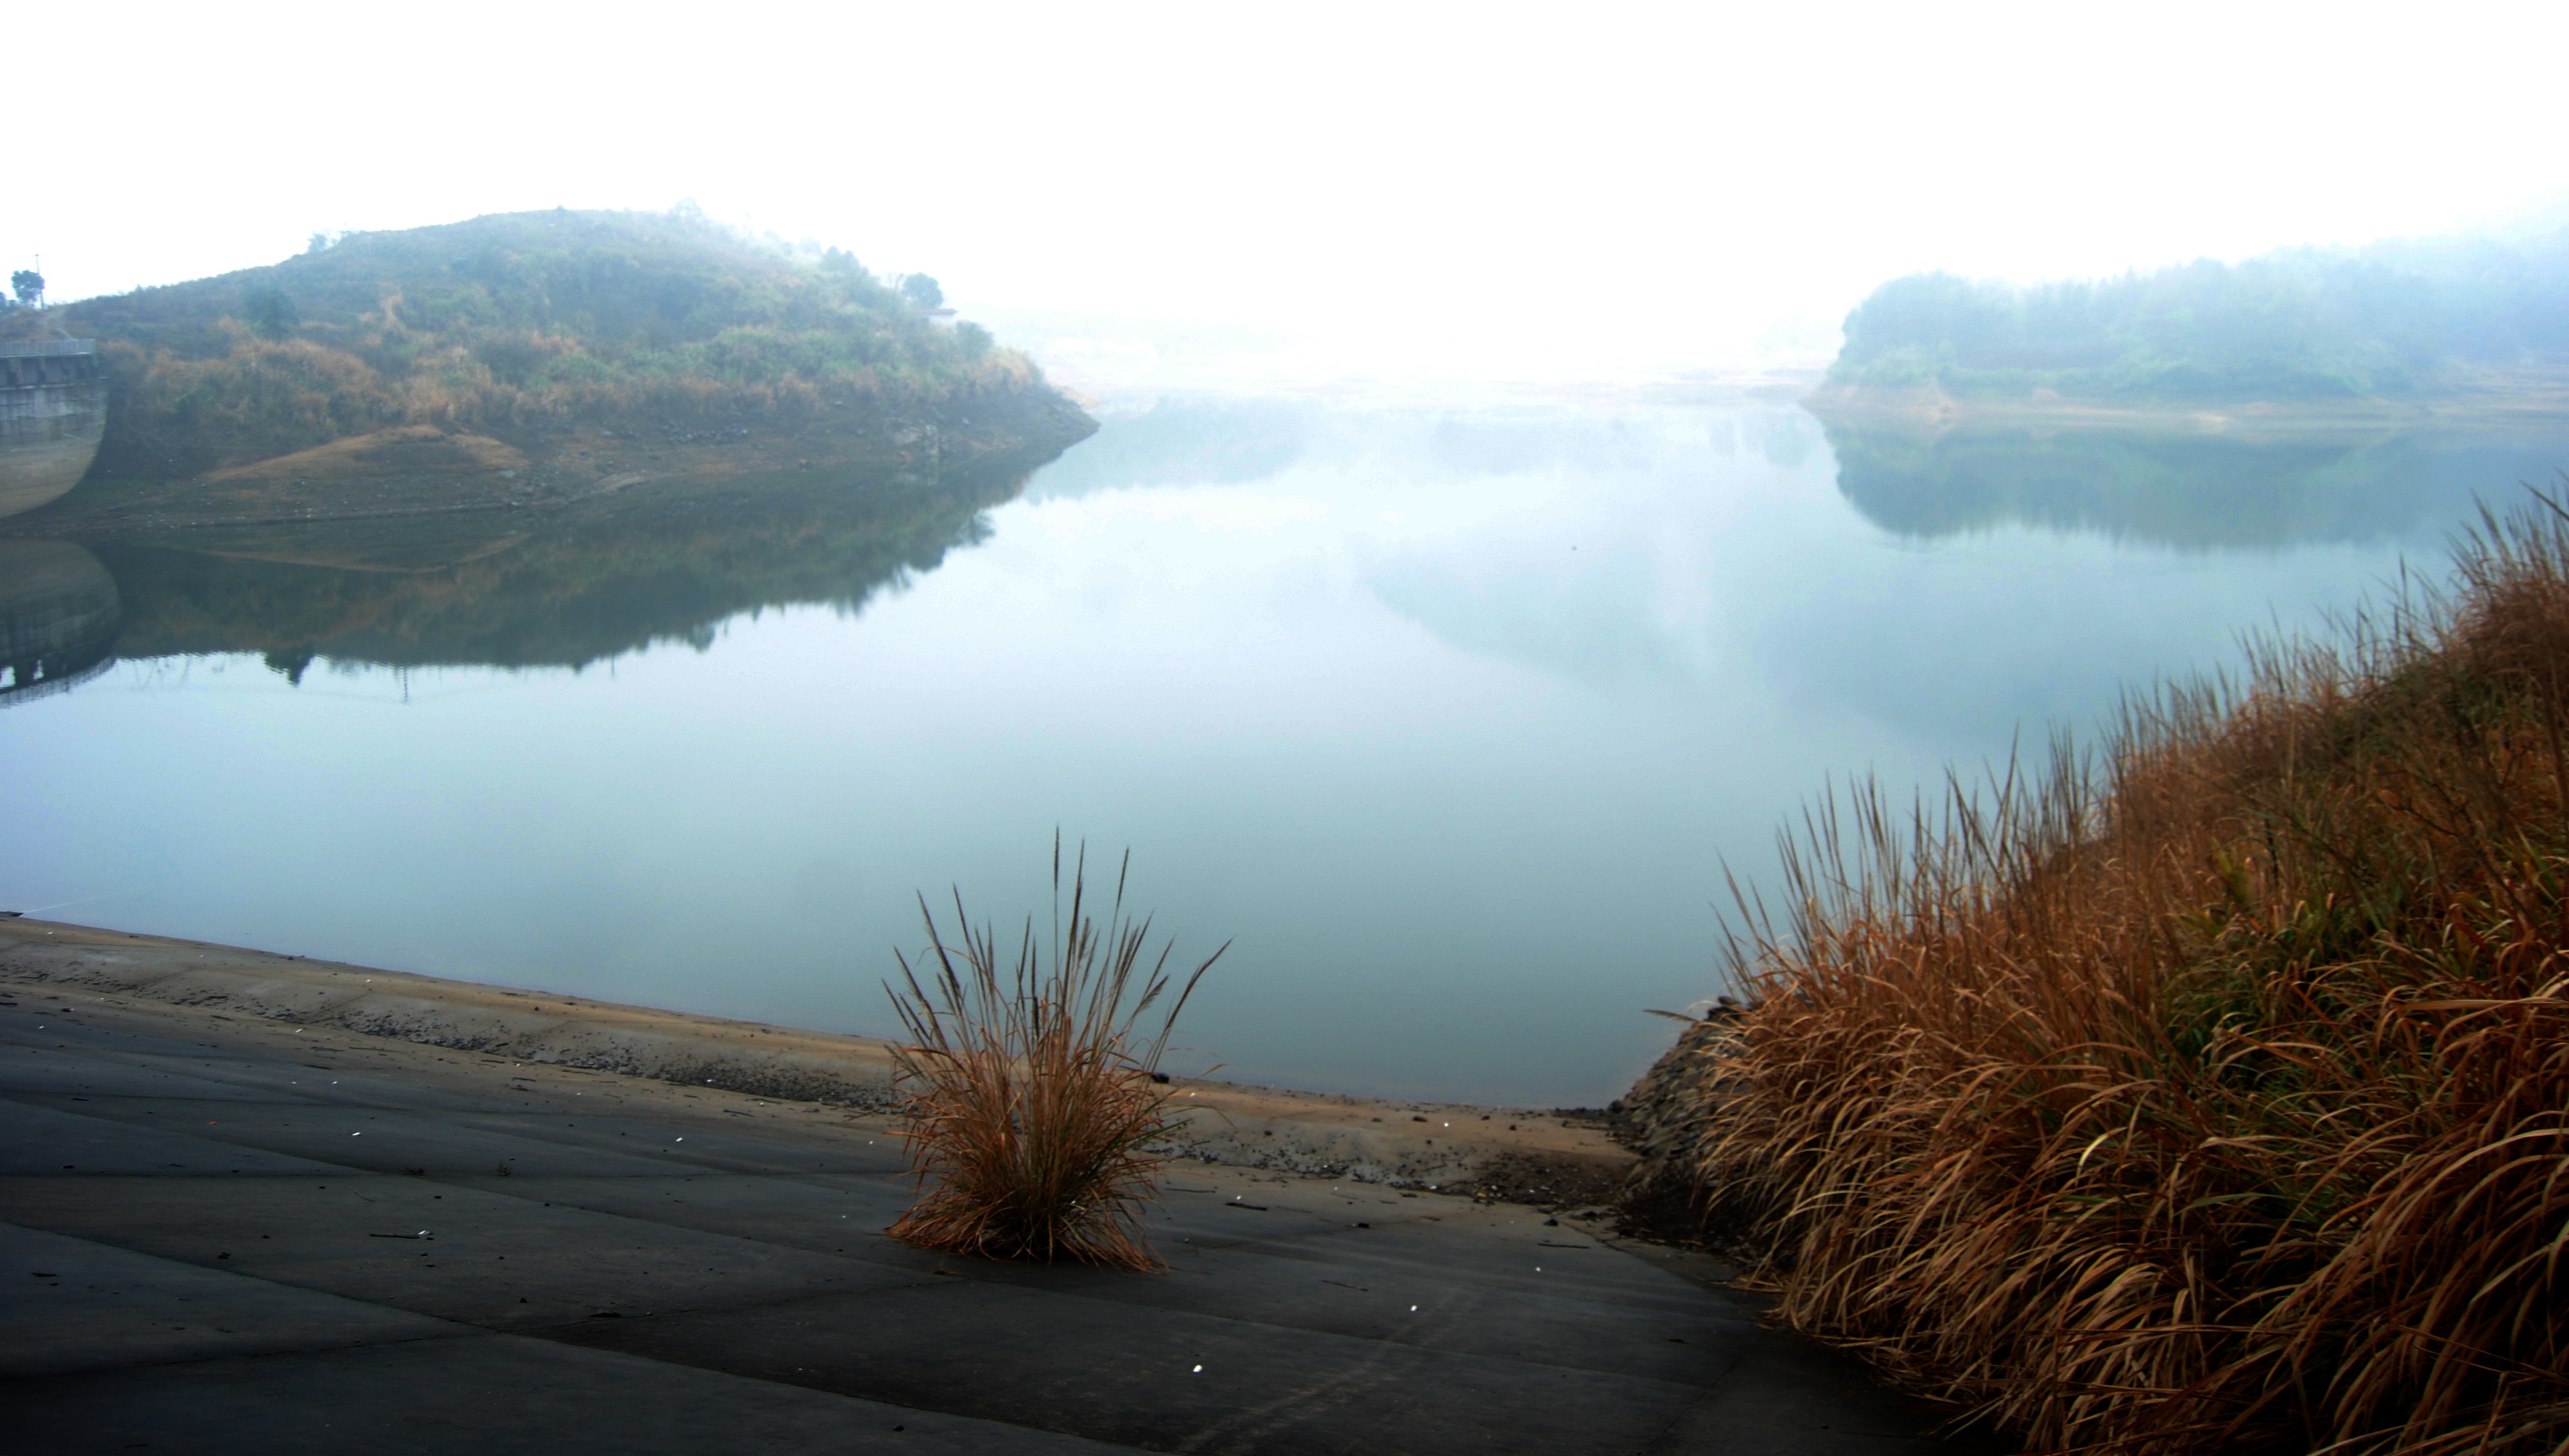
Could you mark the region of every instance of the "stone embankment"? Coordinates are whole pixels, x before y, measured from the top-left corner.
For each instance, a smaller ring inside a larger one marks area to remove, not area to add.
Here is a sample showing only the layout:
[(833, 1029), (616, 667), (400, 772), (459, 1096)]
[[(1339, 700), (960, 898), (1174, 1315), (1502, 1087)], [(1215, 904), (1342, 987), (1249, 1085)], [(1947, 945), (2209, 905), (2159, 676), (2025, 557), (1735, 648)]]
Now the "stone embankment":
[(1642, 1237), (1694, 1247), (1717, 1242), (1701, 1221), (1696, 1176), (1699, 1148), (1716, 1124), (1725, 1095), (1728, 1060), (1741, 1008), (1723, 996), (1708, 1016), (1686, 1027), (1676, 1042), (1612, 1109), (1615, 1136), (1638, 1158), (1615, 1197), (1626, 1232)]

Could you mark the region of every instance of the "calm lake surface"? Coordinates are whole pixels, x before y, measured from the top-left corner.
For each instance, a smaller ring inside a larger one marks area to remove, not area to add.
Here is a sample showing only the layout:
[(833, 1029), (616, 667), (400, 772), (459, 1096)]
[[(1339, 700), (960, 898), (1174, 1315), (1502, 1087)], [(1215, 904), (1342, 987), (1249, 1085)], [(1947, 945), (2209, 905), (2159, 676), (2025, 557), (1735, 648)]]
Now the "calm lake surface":
[(1298, 401), (1192, 399), (1124, 415), (1029, 478), (633, 488), (607, 509), (538, 523), (342, 527), (143, 545), (0, 542), (0, 600), (18, 630), (52, 630), (85, 672), (0, 710), (0, 905), (98, 923), (643, 1003), (882, 1034), (895, 1026), (879, 983), (921, 938), (916, 897), (959, 887), (976, 919), (1046, 914), (1054, 828), (1106, 859), (1131, 846), (1133, 898), (1190, 958), (1234, 940), (1182, 1026), (1180, 1061), (1234, 1077), (1342, 1090), (1567, 1106), (1611, 1099), (1670, 1038), (1657, 1017), (1714, 992), (1724, 868), (1770, 884), (1775, 829), (1828, 782), (1871, 771), (1902, 791), (2109, 712), (2124, 685), (2234, 662), (2242, 629), (2317, 623), (2414, 563), (2435, 573), (2476, 493), (2504, 503), (2569, 461), (2569, 432), (2261, 446), (2210, 439), (1958, 436), (1929, 441), (1830, 432), (1797, 408), (1569, 400), (1371, 410)]

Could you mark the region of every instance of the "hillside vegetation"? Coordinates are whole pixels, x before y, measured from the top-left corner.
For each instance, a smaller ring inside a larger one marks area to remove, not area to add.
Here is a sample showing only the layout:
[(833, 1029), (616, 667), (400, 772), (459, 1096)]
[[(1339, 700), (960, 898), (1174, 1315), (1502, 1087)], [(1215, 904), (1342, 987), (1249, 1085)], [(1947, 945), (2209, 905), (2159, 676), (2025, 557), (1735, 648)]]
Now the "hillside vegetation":
[(1930, 387), (1962, 396), (2053, 391), (2068, 397), (2189, 401), (2406, 399), (2471, 387), (2494, 372), (2569, 365), (2569, 231), (2526, 246), (2473, 242), (2386, 245), (2363, 250), (2291, 249), (2232, 265), (2209, 260), (2101, 281), (2065, 281), (2022, 287), (1930, 272), (1883, 284), (1851, 313), (1828, 381), (1841, 389)]
[(751, 243), (685, 210), (658, 214), (557, 211), (492, 215), (450, 225), (345, 236), (278, 264), (48, 309), (45, 324), (99, 339), (111, 382), (111, 420), (98, 475), (171, 477), (275, 456), (391, 427), (427, 425), (524, 444), (576, 422), (644, 421), (674, 437), (799, 427), (823, 418), (909, 412), (995, 393), (1045, 392), (1039, 372), (970, 323), (944, 328), (916, 300), (934, 298), (932, 287), (904, 294), (837, 249), (806, 258)]
[(2042, 1449), (2415, 1453), (2557, 1451), (2569, 1431), (2569, 516), (2545, 499), (2464, 542), (2448, 596), (2414, 595), (2330, 644), (2276, 644), (2243, 682), (2171, 691), (2133, 705), (2105, 751), (1911, 816), (1872, 796), (1816, 813), (1788, 862), (1784, 924), (1754, 920), (1732, 967), (1752, 995), (1744, 1015), (1693, 1029), (1646, 1088), (1685, 1087), (1674, 1123), (1693, 1127), (1683, 1160), (1711, 1228), (1743, 1244), (1790, 1324), (1853, 1346), (1909, 1385), (1960, 1401)]

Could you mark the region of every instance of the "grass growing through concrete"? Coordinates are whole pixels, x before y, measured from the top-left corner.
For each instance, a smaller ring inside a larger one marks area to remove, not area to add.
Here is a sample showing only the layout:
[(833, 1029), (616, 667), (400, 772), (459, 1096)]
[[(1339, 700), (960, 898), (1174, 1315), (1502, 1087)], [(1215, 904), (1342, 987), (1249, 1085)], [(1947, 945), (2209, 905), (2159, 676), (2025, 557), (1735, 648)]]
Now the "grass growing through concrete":
[(1752, 901), (1732, 967), (1755, 991), (1694, 1168), (1714, 1221), (1751, 1240), (1787, 1323), (1856, 1347), (1905, 1383), (1963, 1402), (2040, 1447), (2098, 1450), (2562, 1451), (2569, 1439), (2569, 514), (2543, 497), (2461, 541), (2449, 589), (2415, 587), (2326, 642), (2267, 643), (2244, 676), (2135, 699), (2099, 755), (2056, 746), (2047, 769), (1903, 814), (1872, 790), (1818, 807), (1787, 845), (1787, 910), (1774, 917)]
[[(903, 988), (888, 986), (909, 1036), (896, 1052), (905, 1099), (903, 1135), (922, 1196), (889, 1231), (915, 1247), (1003, 1259), (1072, 1260), (1138, 1271), (1160, 1264), (1139, 1230), (1140, 1207), (1156, 1194), (1157, 1159), (1145, 1150), (1171, 1130), (1170, 1087), (1157, 1069), (1177, 1017), (1221, 949), (1174, 987), (1167, 970), (1173, 942), (1143, 968), (1149, 918), (1136, 922), (1124, 913), (1126, 855), (1103, 930), (1087, 912), (1083, 846), (1073, 869), (1066, 929), (1062, 920), (1059, 840), (1053, 856), (1055, 922), (1048, 964), (1028, 918), (1012, 966), (1003, 972), (991, 928), (972, 929), (957, 894), (951, 942), (921, 901), (930, 945), (917, 968), (902, 956)], [(1144, 1036), (1143, 1017), (1163, 1004), (1156, 1031)]]

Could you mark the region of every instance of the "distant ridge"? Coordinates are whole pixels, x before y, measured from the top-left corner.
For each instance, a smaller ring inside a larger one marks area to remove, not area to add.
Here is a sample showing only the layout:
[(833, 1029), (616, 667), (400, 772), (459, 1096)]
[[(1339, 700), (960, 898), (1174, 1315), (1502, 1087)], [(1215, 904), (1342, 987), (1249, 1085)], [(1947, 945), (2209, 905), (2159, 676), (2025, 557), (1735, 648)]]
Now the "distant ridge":
[(1924, 272), (1885, 283), (1848, 315), (1843, 346), (1817, 398), (1822, 405), (1929, 409), (1938, 401), (2057, 401), (2144, 407), (2270, 405), (2325, 409), (2360, 402), (2411, 404), (2512, 392), (2525, 380), (2552, 394), (2569, 370), (2569, 229), (2528, 241), (2434, 240), (2350, 249), (2291, 249), (2230, 265), (2208, 260), (2100, 281), (2059, 281), (2024, 287)]

